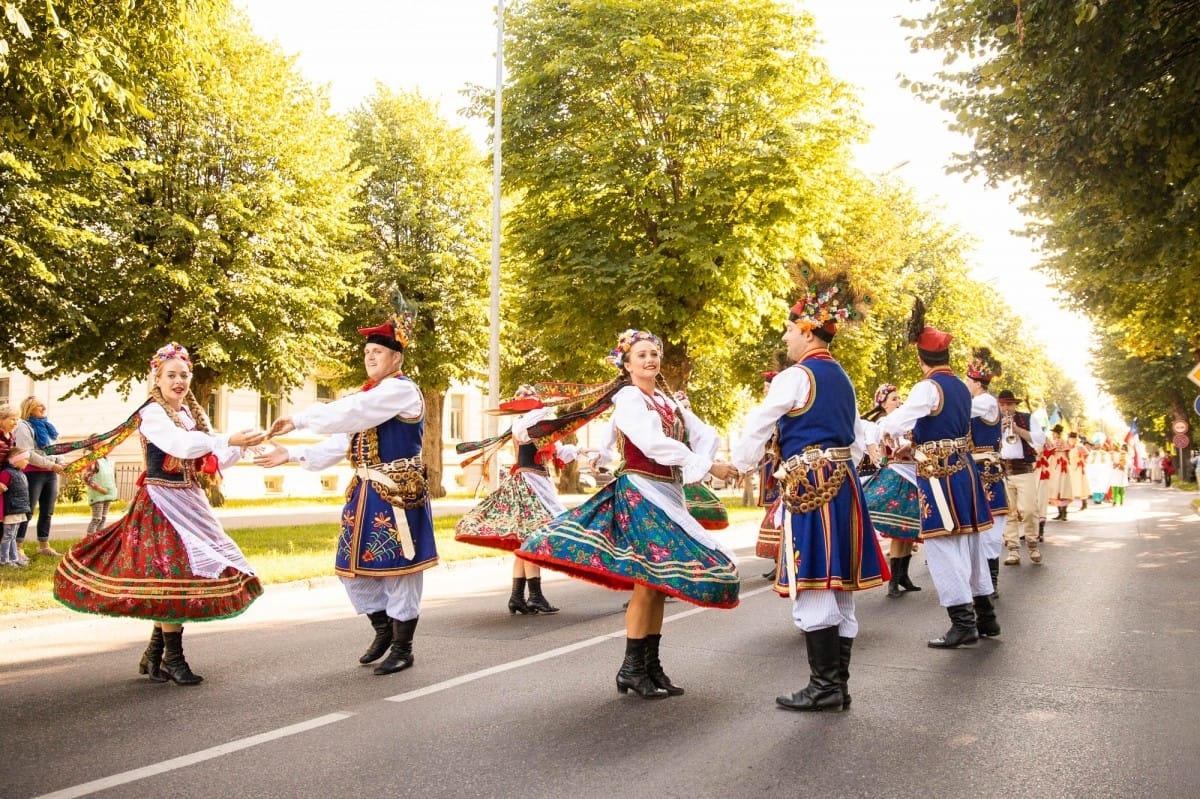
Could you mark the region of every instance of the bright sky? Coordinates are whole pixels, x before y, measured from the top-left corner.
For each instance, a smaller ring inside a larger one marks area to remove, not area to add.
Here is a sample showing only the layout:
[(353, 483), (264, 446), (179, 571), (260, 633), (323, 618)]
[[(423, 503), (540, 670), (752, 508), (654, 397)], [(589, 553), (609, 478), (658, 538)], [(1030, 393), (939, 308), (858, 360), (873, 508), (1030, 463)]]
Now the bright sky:
[[(980, 242), (973, 260), (976, 278), (990, 282), (1026, 320), (1061, 369), (1077, 382), (1094, 415), (1109, 409), (1100, 398), (1089, 368), (1090, 326), (1084, 318), (1061, 309), (1044, 276), (1031, 268), (1038, 260), (1030, 241), (1011, 233), (1024, 223), (1005, 193), (944, 173), (952, 152), (966, 150), (970, 142), (947, 131), (942, 111), (919, 101), (898, 84), (897, 73), (926, 78), (937, 66), (936, 56), (910, 54), (897, 14), (909, 8), (892, 0), (799, 0), (813, 15), (826, 43), (822, 51), (837, 76), (861, 89), (864, 115), (874, 129), (869, 143), (856, 150), (859, 166), (867, 172), (885, 172), (907, 161), (896, 173), (945, 218)], [(278, 41), (285, 52), (296, 55), (299, 68), (308, 79), (328, 86), (335, 110), (351, 109), (380, 82), (397, 89), (416, 90), (440, 102), (445, 115), (465, 125), (482, 145), (487, 132), (478, 123), (455, 116), (466, 102), (460, 91), (468, 84), (495, 85), (495, 0), (340, 0), (335, 7), (313, 0), (240, 0), (261, 36)]]

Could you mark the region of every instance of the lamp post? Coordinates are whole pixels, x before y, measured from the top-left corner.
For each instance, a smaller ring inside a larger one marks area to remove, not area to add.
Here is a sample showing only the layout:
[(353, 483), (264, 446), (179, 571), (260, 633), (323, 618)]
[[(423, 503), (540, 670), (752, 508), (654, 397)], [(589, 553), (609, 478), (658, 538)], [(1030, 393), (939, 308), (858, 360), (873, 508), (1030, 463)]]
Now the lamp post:
[[(497, 32), (493, 143), (493, 198), (490, 291), (490, 320), (488, 402), (493, 407), (497, 407), (499, 400), (500, 259), (501, 229), (502, 88), (504, 75), (503, 47), (504, 33), (504, 0), (497, 0)], [(487, 477), (490, 488), (498, 486), (499, 466), (497, 458), (491, 458)], [(488, 437), (498, 434), (498, 417), (489, 415)]]

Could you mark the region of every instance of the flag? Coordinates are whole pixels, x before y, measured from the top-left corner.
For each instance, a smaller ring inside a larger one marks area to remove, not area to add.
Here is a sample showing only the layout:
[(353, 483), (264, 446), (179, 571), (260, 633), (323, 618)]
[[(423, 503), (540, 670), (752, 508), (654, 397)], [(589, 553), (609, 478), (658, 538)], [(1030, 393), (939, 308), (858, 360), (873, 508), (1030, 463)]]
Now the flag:
[(1050, 413), (1048, 419), (1048, 426), (1052, 427), (1057, 424), (1062, 420), (1061, 412), (1059, 407), (1056, 403)]

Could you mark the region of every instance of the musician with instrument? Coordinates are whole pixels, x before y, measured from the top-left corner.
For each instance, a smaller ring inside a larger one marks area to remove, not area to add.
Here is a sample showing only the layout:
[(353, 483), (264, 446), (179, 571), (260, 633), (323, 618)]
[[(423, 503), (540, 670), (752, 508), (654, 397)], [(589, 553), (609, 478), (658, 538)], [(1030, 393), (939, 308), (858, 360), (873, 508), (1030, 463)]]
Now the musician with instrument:
[(1045, 434), (1041, 427), (1033, 421), (1030, 413), (1017, 410), (1019, 401), (1010, 389), (999, 392), (997, 399), (1000, 408), (1002, 433), (1000, 455), (1004, 470), (1010, 505), (1014, 513), (1016, 523), (1005, 527), (1003, 538), (1008, 553), (1004, 565), (1018, 565), (1021, 561), (1020, 549), (1022, 536), (1029, 550), (1030, 559), (1035, 563), (1041, 563), (1039, 518), (1044, 509), (1038, 505), (1039, 474), (1035, 467), (1039, 454), (1045, 445)]

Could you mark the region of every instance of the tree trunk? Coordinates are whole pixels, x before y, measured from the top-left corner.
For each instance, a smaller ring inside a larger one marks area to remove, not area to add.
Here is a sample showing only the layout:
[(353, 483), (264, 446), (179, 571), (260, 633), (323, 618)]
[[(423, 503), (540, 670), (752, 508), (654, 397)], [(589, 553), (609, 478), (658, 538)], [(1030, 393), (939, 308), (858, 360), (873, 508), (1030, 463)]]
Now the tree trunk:
[(660, 372), (671, 391), (686, 391), (687, 386), (693, 367), (686, 343), (676, 344), (664, 342)]
[(744, 475), (742, 479), (743, 480), (742, 503), (743, 507), (753, 507), (757, 504), (756, 487), (755, 482), (757, 475), (757, 471), (751, 471)]
[(444, 391), (423, 391), (426, 408), (424, 431), (422, 445), (422, 454), (427, 476), (429, 498), (434, 499), (444, 497), (447, 493), (442, 483), (443, 463), (443, 450), (442, 419), (445, 395)]
[[(560, 494), (566, 493), (573, 494), (581, 493), (581, 488), (579, 482), (579, 462), (578, 458), (566, 464), (559, 472), (558, 476), (557, 489)], [(572, 433), (562, 438), (562, 444), (575, 444), (579, 441), (576, 433)]]

